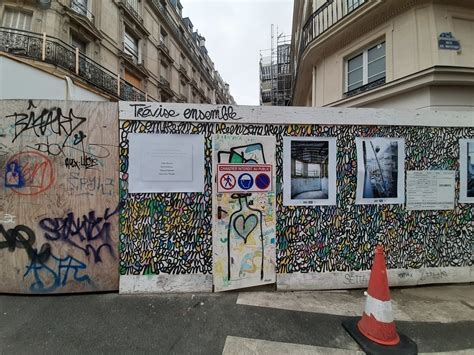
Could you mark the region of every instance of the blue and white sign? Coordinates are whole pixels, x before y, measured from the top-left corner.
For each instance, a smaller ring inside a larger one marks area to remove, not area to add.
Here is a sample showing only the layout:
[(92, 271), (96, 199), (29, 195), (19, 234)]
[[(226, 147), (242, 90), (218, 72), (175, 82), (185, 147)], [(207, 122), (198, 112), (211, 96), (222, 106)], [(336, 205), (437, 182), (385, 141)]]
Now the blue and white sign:
[(442, 33), (441, 33), (438, 39), (438, 45), (439, 49), (454, 50), (460, 50), (461, 46), (459, 41), (455, 39), (451, 32), (444, 32)]

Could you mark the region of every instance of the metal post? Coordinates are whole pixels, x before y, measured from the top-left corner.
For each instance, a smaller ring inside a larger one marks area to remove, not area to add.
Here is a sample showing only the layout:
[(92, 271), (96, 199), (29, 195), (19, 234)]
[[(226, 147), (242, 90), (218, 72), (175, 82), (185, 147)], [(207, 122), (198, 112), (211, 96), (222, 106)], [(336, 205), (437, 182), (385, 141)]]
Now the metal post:
[(75, 50), (75, 71), (76, 75), (79, 75), (79, 48), (76, 47)]
[(120, 98), (120, 74), (117, 74), (117, 94)]
[(42, 50), (42, 61), (45, 61), (46, 55), (46, 33), (43, 33), (43, 37)]

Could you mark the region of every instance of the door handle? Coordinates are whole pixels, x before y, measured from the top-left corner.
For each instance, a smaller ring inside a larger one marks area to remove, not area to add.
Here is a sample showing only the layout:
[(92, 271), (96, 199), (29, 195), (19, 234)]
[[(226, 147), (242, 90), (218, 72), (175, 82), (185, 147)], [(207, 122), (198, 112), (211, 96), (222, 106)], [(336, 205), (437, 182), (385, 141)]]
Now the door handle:
[(218, 210), (217, 217), (219, 220), (222, 219), (222, 214), (224, 214), (222, 213), (227, 214), (227, 210), (226, 212), (221, 206), (218, 206)]

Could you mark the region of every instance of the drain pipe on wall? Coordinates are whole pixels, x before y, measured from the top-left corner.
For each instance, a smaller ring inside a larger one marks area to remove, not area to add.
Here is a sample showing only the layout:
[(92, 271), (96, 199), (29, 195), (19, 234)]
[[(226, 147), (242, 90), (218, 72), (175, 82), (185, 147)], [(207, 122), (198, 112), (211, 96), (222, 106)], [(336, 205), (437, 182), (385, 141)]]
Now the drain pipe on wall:
[(69, 76), (64, 76), (64, 78), (66, 82), (66, 87), (65, 100), (73, 100), (74, 96), (74, 84), (72, 80)]

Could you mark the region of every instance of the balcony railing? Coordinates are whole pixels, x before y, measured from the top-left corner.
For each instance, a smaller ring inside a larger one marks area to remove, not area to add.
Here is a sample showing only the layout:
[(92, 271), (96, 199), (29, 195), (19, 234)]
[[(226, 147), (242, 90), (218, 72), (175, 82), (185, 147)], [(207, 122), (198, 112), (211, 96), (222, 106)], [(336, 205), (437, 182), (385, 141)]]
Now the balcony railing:
[(386, 83), (386, 78), (384, 77), (359, 87), (355, 89), (345, 92), (344, 95), (345, 98), (351, 97), (359, 94), (373, 89)]
[(98, 89), (118, 99), (130, 101), (157, 101), (101, 65), (77, 50), (77, 49), (57, 38), (32, 32), (2, 27), (0, 27), (0, 51), (27, 58), (45, 62), (55, 65), (69, 72)]
[(329, 0), (312, 14), (311, 14), (304, 26), (301, 34), (300, 43), (300, 56), (310, 43), (348, 15), (352, 13), (369, 1), (367, 0)]
[(86, 3), (76, 0), (72, 0), (71, 3), (71, 8), (74, 12), (87, 18), (93, 23), (94, 23), (94, 16), (91, 11), (87, 8), (87, 1)]

